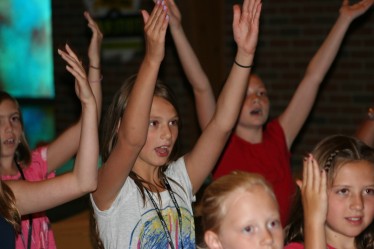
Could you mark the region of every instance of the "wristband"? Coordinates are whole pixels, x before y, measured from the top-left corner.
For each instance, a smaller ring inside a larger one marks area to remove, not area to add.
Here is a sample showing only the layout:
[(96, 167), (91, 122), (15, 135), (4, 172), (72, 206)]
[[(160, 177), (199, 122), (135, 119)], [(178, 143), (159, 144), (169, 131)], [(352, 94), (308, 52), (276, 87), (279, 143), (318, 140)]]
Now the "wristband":
[(243, 65), (239, 64), (235, 59), (234, 62), (237, 66), (244, 68), (251, 68), (255, 65), (252, 64), (248, 66)]
[(95, 67), (97, 66), (90, 65), (90, 68), (97, 69), (95, 70), (100, 70), (100, 67)]

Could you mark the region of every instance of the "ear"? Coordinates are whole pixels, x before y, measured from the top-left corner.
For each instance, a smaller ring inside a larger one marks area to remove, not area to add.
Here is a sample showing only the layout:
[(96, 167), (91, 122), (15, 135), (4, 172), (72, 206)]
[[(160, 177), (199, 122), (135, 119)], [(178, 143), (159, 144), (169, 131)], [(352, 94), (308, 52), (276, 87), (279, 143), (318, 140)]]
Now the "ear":
[(209, 230), (205, 232), (204, 237), (205, 242), (209, 249), (222, 249), (222, 246), (218, 236), (216, 233), (210, 230)]

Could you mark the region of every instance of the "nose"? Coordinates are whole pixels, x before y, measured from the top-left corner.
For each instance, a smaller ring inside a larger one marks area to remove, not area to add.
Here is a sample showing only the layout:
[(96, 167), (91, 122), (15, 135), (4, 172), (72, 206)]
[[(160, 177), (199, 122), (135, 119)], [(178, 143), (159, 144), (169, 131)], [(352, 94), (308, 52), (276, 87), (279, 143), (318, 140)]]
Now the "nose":
[(258, 96), (254, 94), (252, 97), (252, 103), (258, 103), (260, 100)]
[(2, 122), (2, 124), (4, 127), (6, 132), (10, 132), (13, 131), (13, 126), (11, 122), (9, 121), (11, 120), (4, 120), (4, 122)]
[(265, 245), (269, 245), (273, 244), (273, 235), (271, 231), (268, 230), (270, 229), (264, 229), (262, 239), (262, 244)]
[(351, 201), (350, 208), (354, 210), (362, 210), (364, 205), (363, 204), (363, 198), (361, 194), (356, 194), (351, 197)]
[(162, 128), (161, 133), (161, 137), (162, 139), (166, 139), (167, 140), (171, 138), (171, 131), (169, 126), (167, 125), (163, 125)]

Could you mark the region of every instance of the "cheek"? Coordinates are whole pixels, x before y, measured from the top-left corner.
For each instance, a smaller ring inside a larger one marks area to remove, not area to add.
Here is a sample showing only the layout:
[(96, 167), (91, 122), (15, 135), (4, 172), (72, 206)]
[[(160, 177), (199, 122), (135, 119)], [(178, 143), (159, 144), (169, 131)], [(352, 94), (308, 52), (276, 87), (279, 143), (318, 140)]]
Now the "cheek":
[(326, 219), (327, 223), (332, 223), (330, 222), (336, 220), (335, 216), (336, 217), (341, 215), (344, 209), (344, 203), (341, 203), (343, 202), (336, 200), (338, 199), (330, 196), (328, 198), (328, 208), (327, 215)]

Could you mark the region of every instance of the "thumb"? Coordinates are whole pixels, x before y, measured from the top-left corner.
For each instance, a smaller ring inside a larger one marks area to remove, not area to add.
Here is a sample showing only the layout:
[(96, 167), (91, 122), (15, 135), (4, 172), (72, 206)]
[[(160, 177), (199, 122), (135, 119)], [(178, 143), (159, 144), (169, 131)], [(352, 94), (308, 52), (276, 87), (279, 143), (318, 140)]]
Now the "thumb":
[(298, 179), (297, 178), (296, 183), (300, 190), (301, 190), (302, 186), (302, 180)]
[(147, 22), (149, 18), (149, 15), (147, 11), (145, 10), (141, 10), (141, 12), (143, 19), (144, 23), (148, 23)]

